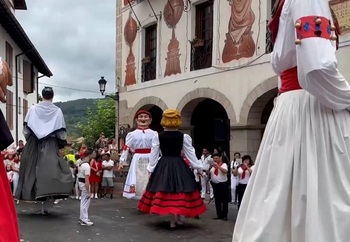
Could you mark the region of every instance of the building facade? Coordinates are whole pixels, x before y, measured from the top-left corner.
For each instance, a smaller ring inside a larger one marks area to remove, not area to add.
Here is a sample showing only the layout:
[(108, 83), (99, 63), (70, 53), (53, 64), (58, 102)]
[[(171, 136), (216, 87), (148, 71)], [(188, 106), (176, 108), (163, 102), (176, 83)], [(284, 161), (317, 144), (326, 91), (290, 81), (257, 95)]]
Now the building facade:
[(13, 81), (13, 85), (9, 87), (6, 96), (7, 101), (6, 104), (0, 103), (0, 107), (5, 117), (15, 141), (15, 145), (17, 145), (19, 140), (24, 140), (23, 132), (23, 124), (25, 116), (30, 107), (38, 102), (38, 79), (42, 76), (52, 76), (51, 72), (38, 52), (28, 37), (15, 16), (15, 12), (18, 10), (27, 10), (25, 0), (0, 0), (0, 57), (7, 62), (11, 70)]
[[(267, 121), (273, 107), (273, 102), (278, 92), (278, 78), (272, 69), (270, 62), (270, 54), (272, 47), (267, 25), (274, 1), (232, 0), (149, 0), (124, 0), (117, 2), (116, 82), (120, 92), (119, 113), (119, 126), (132, 125), (134, 114), (140, 109), (148, 109), (153, 115), (152, 128), (158, 131), (162, 130), (159, 124), (162, 112), (165, 108), (176, 108), (181, 112), (183, 119), (182, 130), (192, 136), (198, 157), (202, 148), (207, 147), (211, 150), (216, 147), (221, 147), (232, 156), (235, 151), (256, 156)], [(346, 60), (350, 53), (350, 24), (350, 0), (333, 0), (333, 7), (345, 32), (340, 41), (341, 46), (338, 52), (339, 68), (348, 80), (350, 80), (350, 69)]]

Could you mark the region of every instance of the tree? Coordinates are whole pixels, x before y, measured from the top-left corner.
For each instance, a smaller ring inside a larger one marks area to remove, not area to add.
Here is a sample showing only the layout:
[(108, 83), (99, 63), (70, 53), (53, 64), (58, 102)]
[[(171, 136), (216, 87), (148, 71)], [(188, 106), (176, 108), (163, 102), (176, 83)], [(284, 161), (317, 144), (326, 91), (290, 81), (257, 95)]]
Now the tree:
[(103, 132), (107, 138), (115, 138), (115, 101), (109, 98), (97, 100), (95, 111), (88, 106), (86, 113), (87, 113), (87, 121), (78, 123), (78, 129), (81, 134), (85, 139), (85, 143), (89, 148), (93, 148), (97, 139), (98, 139), (101, 132)]

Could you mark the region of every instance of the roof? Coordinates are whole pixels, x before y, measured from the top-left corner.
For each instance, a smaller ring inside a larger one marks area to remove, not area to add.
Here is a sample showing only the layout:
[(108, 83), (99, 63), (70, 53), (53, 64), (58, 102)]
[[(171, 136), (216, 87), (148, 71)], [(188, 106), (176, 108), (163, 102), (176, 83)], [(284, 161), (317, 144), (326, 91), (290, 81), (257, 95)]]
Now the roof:
[[(0, 22), (4, 29), (7, 31), (10, 36), (38, 70), (39, 72), (48, 77), (52, 76), (52, 73), (27, 35), (24, 30), (7, 5), (4, 0), (0, 0)], [(21, 0), (15, 0), (15, 5), (22, 3), (22, 5), (17, 5), (17, 7), (22, 6), (23, 8), (23, 1), (25, 6), (25, 1)]]

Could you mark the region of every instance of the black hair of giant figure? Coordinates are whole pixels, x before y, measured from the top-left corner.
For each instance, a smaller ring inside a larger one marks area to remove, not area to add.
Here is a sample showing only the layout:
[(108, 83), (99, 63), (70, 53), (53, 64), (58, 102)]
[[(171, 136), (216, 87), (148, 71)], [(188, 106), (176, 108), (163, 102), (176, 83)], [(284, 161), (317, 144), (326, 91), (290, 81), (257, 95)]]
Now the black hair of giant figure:
[(54, 91), (53, 91), (52, 87), (44, 87), (42, 91), (42, 95), (43, 99), (48, 100), (49, 100), (53, 99), (54, 95)]

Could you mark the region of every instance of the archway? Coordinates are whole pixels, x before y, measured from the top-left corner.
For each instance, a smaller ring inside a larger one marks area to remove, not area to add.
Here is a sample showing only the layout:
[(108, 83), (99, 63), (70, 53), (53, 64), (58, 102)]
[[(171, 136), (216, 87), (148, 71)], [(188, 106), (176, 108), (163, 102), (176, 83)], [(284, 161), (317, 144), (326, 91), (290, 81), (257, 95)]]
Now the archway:
[(196, 153), (197, 157), (200, 157), (202, 153), (202, 148), (207, 147), (211, 153), (214, 148), (221, 147), (229, 156), (230, 146), (230, 120), (228, 119), (228, 115), (224, 107), (218, 102), (212, 99), (206, 98), (198, 98), (191, 101), (185, 105), (182, 111), (184, 126), (191, 127), (193, 143)]
[(147, 105), (142, 106), (139, 110), (144, 109), (142, 110), (146, 110), (151, 113), (152, 117), (152, 122), (150, 126), (151, 129), (156, 131), (159, 132), (163, 131), (163, 127), (160, 125), (161, 117), (162, 119), (163, 110), (159, 107), (157, 105), (149, 104)]

